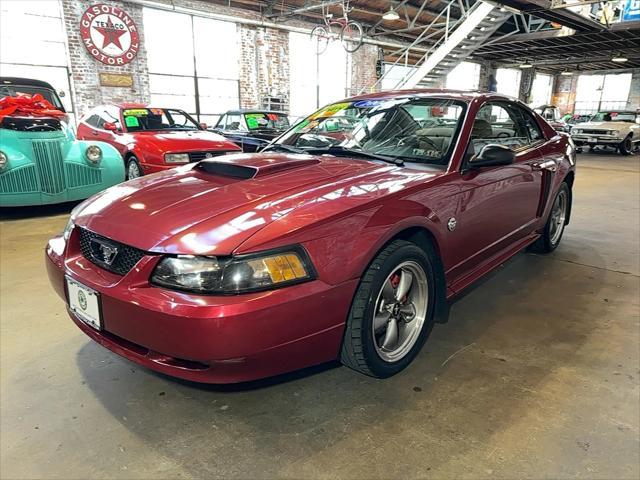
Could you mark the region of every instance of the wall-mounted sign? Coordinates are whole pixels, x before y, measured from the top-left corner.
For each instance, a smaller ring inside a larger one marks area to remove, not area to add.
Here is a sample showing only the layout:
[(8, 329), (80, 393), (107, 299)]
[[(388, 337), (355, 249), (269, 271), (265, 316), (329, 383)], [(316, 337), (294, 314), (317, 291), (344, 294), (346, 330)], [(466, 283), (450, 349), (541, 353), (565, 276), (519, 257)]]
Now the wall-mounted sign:
[(133, 87), (133, 76), (130, 74), (124, 74), (108, 73), (100, 72), (99, 75), (100, 85), (108, 87)]
[(136, 24), (128, 13), (117, 7), (110, 5), (98, 4), (90, 7), (82, 14), (80, 29), (81, 38), (88, 52), (97, 60), (108, 65), (118, 66), (127, 64), (134, 59), (139, 49), (139, 36)]

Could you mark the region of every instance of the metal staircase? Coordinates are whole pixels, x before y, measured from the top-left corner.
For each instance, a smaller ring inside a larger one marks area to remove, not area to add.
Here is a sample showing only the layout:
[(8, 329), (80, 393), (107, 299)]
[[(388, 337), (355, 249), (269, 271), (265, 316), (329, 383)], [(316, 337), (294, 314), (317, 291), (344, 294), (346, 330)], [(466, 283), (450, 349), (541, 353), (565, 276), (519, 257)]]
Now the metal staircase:
[(425, 51), (423, 56), (414, 64), (412, 69), (391, 88), (395, 89), (408, 89), (418, 87), (437, 87), (445, 76), (461, 62), (466, 59), (492, 35), (496, 32), (505, 21), (513, 14), (509, 11), (497, 8), (494, 4), (482, 1), (477, 1), (469, 8), (463, 11), (463, 15), (455, 21), (449, 21), (451, 6), (455, 2), (456, 6), (461, 5), (460, 1), (452, 0), (409, 46), (391, 53), (398, 58), (394, 63), (386, 64), (386, 70), (371, 89), (378, 87), (395, 66), (408, 66), (409, 51), (420, 50), (420, 44), (425, 40), (433, 37), (442, 25), (437, 23), (445, 21), (444, 27), (439, 39)]

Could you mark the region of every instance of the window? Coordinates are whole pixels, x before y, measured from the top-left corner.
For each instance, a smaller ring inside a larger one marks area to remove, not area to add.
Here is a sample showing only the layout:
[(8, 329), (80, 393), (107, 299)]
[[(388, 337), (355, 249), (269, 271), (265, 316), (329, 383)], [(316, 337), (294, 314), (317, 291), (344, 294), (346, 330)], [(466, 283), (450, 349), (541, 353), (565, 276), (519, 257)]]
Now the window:
[(514, 150), (520, 150), (541, 139), (542, 135), (538, 127), (529, 114), (513, 104), (499, 103), (486, 103), (478, 112), (475, 119), (471, 135), (471, 141), (474, 152), (478, 152), (485, 146), (489, 144), (497, 144), (504, 145)]
[(382, 90), (392, 90), (397, 88), (399, 83), (413, 73), (417, 69), (412, 66), (407, 66), (400, 64), (393, 65), (386, 63), (384, 65), (384, 77), (383, 77), (380, 85)]
[(632, 73), (624, 73), (622, 74), (592, 75), (579, 75), (578, 80), (576, 93), (575, 110), (575, 114), (594, 114), (600, 110), (613, 109), (625, 109), (630, 92)]
[(531, 90), (531, 106), (536, 107), (550, 103), (551, 99), (553, 79), (552, 75), (548, 75), (537, 73), (535, 75)]
[(241, 114), (229, 114), (227, 116), (225, 129), (228, 130), (235, 130), (233, 131), (245, 130), (242, 120)]
[[(179, 108), (201, 120), (215, 123), (219, 115), (230, 109), (239, 108), (239, 60), (240, 52), (236, 24), (184, 14), (162, 11), (151, 8), (143, 8), (143, 19), (145, 32), (152, 106)], [(216, 55), (210, 54), (214, 47)]]
[(472, 62), (461, 62), (446, 76), (446, 88), (458, 90), (477, 90), (479, 86), (480, 72), (480, 65)]
[(348, 95), (349, 80), (347, 66), (348, 58), (339, 41), (330, 41), (324, 53), (316, 56), (314, 46), (309, 35), (292, 32), (289, 35), (290, 89), (290, 111), (293, 116), (305, 116), (319, 107), (344, 98)]
[(519, 97), (520, 82), (521, 76), (521, 70), (504, 68), (499, 68), (496, 70), (497, 92), (499, 93), (517, 98)]
[(149, 108), (135, 108), (122, 110), (122, 114), (128, 132), (132, 132), (148, 130), (178, 131), (199, 130), (199, 126), (194, 119), (181, 110), (171, 109)]

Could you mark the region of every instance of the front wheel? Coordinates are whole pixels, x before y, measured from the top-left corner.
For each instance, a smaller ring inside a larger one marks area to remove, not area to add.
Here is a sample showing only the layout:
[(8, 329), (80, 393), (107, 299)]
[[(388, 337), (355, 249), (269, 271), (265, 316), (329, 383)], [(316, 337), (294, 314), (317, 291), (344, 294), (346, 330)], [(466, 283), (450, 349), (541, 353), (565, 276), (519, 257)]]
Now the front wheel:
[(365, 273), (355, 295), (348, 319), (340, 355), (341, 362), (348, 367), (370, 376), (384, 378), (394, 375), (408, 366), (418, 353), (434, 326), (434, 308), (436, 296), (436, 287), (433, 263), (428, 254), (416, 245), (407, 241), (397, 240), (391, 243), (378, 254)]
[(331, 38), (331, 31), (326, 27), (322, 25), (317, 25), (319, 26), (314, 27), (310, 34), (311, 41), (313, 45), (316, 54), (319, 55), (325, 52), (328, 46), (328, 44)]
[(570, 208), (571, 198), (571, 192), (566, 182), (563, 182), (554, 200), (550, 214), (542, 234), (538, 240), (533, 244), (531, 249), (538, 253), (549, 253), (555, 250), (559, 244), (563, 235)]
[(633, 151), (633, 144), (631, 136), (627, 136), (620, 144), (618, 148), (619, 152), (623, 155), (630, 155)]
[(144, 175), (141, 167), (136, 157), (131, 155), (127, 163), (127, 180), (138, 178)]

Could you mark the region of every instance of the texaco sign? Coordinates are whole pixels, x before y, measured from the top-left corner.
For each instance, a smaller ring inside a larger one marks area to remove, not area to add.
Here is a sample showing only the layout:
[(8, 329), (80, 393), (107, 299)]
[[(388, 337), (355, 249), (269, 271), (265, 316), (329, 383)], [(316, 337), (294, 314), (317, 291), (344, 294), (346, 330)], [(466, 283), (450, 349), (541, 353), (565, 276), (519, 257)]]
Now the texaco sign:
[(104, 64), (116, 66), (127, 64), (133, 60), (139, 50), (139, 37), (136, 25), (131, 17), (125, 11), (112, 5), (98, 4), (88, 8), (82, 16), (80, 30), (82, 40), (89, 53), (96, 59)]

